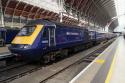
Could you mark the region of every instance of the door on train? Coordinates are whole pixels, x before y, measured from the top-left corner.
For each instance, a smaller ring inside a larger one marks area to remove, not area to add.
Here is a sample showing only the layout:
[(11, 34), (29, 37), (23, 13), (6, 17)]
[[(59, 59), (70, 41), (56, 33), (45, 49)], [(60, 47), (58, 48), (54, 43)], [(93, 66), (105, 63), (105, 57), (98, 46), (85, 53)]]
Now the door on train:
[(48, 26), (49, 38), (49, 46), (52, 47), (56, 45), (55, 36), (55, 28), (57, 27), (53, 26)]

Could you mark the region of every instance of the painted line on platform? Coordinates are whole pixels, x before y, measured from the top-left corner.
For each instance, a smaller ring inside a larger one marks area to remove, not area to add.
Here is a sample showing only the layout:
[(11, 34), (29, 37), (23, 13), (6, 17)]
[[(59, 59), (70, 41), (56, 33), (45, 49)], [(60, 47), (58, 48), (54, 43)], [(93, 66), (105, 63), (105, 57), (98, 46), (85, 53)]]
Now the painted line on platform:
[(113, 68), (115, 64), (116, 58), (118, 54), (118, 48), (117, 48), (112, 61), (109, 71), (106, 78), (105, 83), (110, 83), (111, 77), (113, 73)]
[(102, 52), (98, 57), (93, 60), (93, 62), (92, 62), (84, 69), (76, 76), (68, 83), (75, 83), (76, 80), (84, 73), (85, 73), (86, 70), (88, 70), (88, 68), (92, 66), (99, 57), (101, 57), (104, 52), (109, 50), (111, 47), (116, 41), (114, 42), (109, 46), (105, 49), (106, 50)]

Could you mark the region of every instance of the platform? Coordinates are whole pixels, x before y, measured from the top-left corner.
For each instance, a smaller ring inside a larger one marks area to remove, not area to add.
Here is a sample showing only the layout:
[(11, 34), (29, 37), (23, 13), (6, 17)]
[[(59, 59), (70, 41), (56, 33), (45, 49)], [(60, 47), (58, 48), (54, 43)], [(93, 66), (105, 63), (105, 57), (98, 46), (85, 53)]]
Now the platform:
[(9, 52), (8, 47), (6, 46), (4, 47), (0, 47), (0, 55), (2, 53)]
[(11, 55), (10, 51), (9, 51), (7, 46), (5, 47), (0, 47), (0, 60), (5, 59), (3, 58), (13, 57), (9, 55)]
[(124, 83), (125, 81), (125, 77), (124, 79), (125, 75), (125, 41), (123, 37), (119, 37), (102, 53), (89, 65), (75, 77), (68, 83)]

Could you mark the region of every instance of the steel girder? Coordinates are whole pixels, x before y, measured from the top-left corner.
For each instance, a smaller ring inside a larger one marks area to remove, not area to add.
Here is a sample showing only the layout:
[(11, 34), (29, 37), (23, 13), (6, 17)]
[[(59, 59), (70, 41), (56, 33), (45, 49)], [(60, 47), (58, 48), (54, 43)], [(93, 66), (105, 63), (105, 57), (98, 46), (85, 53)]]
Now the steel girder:
[[(95, 24), (97, 24), (103, 26), (114, 16), (116, 15), (115, 7), (114, 4), (113, 0), (64, 0), (64, 5), (68, 7), (70, 11), (68, 11), (68, 13), (72, 11), (72, 12), (76, 12), (74, 13), (76, 14), (78, 18), (85, 18), (85, 20), (92, 22)], [(32, 19), (48, 17), (49, 18), (53, 18), (54, 20), (58, 20), (59, 18), (59, 14), (49, 11), (43, 9), (29, 4), (24, 3), (20, 0), (1, 0), (3, 8), (3, 15), (8, 14), (12, 16), (12, 22), (14, 21), (14, 17), (16, 16), (23, 17), (27, 18), (27, 21), (30, 17)], [(66, 20), (66, 22), (78, 23), (79, 22), (73, 19), (71, 19), (64, 17), (62, 18)], [(117, 26), (117, 20), (116, 22), (111, 25), (113, 26)]]
[[(73, 9), (75, 8), (77, 12), (78, 11), (80, 14), (82, 18), (82, 15), (86, 19), (90, 20), (90, 21), (94, 19), (95, 22), (93, 23), (98, 23), (100, 25), (104, 27), (109, 20), (115, 15), (116, 15), (115, 7), (114, 4), (113, 0), (74, 0), (76, 1), (72, 0), (64, 0), (67, 7), (67, 3), (69, 7), (73, 7), (70, 9), (74, 8)], [(114, 24), (114, 26), (117, 26), (117, 22), (112, 24)]]

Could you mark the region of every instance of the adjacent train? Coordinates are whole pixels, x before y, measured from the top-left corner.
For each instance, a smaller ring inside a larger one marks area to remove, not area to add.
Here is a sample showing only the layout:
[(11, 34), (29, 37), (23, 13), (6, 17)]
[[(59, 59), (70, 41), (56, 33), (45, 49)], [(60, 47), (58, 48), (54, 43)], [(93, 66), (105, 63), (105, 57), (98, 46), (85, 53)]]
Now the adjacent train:
[(12, 29), (4, 27), (5, 28), (1, 27), (0, 28), (0, 46), (4, 46), (6, 44), (10, 44), (15, 37), (16, 35), (20, 30), (18, 29)]
[(40, 61), (46, 63), (51, 62), (49, 61), (55, 60), (55, 58), (59, 56), (62, 57), (67, 56), (68, 54), (68, 53), (84, 49), (85, 48), (96, 43), (100, 43), (100, 42), (110, 38), (114, 37), (114, 35), (106, 36), (107, 34), (105, 33), (93, 31), (88, 31), (90, 30), (77, 26), (70, 26), (54, 22), (48, 20), (38, 19), (39, 20), (34, 20), (25, 25), (17, 35), (12, 42), (10, 47), (9, 48), (9, 49), (12, 53), (22, 57), (23, 59), (36, 61)]

